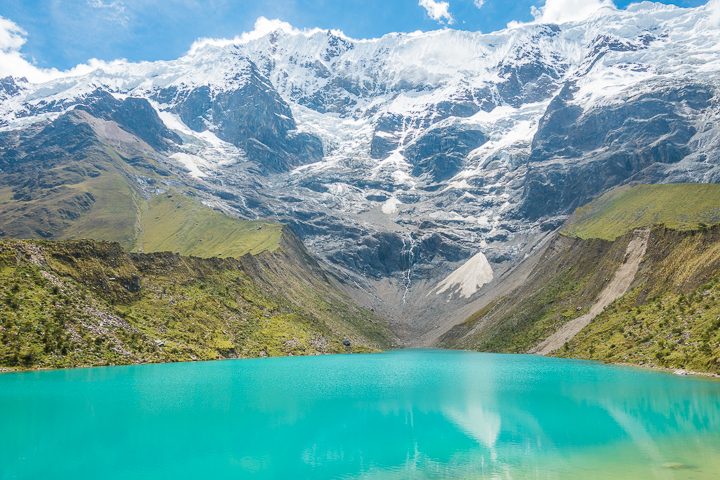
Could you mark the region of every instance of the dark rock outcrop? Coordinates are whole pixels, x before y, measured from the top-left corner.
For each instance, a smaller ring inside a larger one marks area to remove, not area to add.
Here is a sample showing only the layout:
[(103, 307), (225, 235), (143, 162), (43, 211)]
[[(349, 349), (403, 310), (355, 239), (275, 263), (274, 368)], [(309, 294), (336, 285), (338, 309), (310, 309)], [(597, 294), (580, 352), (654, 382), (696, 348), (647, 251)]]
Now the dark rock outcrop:
[(322, 140), (313, 135), (297, 131), (297, 126), (289, 106), (280, 96), (267, 78), (262, 75), (254, 63), (247, 61), (247, 68), (233, 80), (235, 87), (221, 91), (215, 91), (208, 86), (201, 86), (186, 91), (172, 86), (159, 91), (155, 96), (160, 102), (172, 102), (174, 110), (188, 127), (199, 132), (209, 129), (221, 139), (245, 150), (247, 157), (256, 162), (267, 172), (282, 172), (299, 165), (319, 161), (323, 156)]

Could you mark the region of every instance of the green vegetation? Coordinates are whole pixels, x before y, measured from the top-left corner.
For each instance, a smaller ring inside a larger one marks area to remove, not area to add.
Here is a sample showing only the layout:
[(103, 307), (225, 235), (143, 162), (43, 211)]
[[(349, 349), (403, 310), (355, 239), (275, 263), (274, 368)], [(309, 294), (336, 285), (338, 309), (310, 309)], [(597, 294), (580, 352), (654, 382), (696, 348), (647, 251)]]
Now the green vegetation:
[(561, 233), (550, 245), (526, 281), (509, 295), (499, 298), (444, 335), (440, 342), (443, 346), (493, 351), (526, 352), (554, 333), (567, 322), (586, 313), (624, 259), (626, 248), (636, 228), (651, 227), (647, 249), (630, 289), (602, 312), (576, 336), (553, 354), (560, 356), (720, 373), (720, 216), (720, 185), (679, 185), (640, 185), (615, 189), (576, 211)]
[(606, 272), (612, 272), (621, 264), (627, 241), (614, 243), (596, 239), (588, 241), (558, 237), (525, 283), (510, 295), (500, 298), (468, 318), (464, 323), (452, 329), (441, 338), (440, 344), (444, 346), (478, 350), (517, 353), (525, 353), (567, 322), (587, 312), (597, 296), (610, 279)]
[[(236, 219), (205, 205), (194, 190), (183, 187), (183, 181), (134, 142), (102, 143), (81, 113), (69, 114), (60, 128), (54, 131), (56, 143), (37, 145), (30, 138), (14, 145), (14, 163), (4, 165), (0, 177), (0, 238), (53, 239), (49, 241), (0, 240), (0, 369), (80, 366), (260, 356), (369, 351), (385, 348), (392, 334), (372, 313), (355, 305), (328, 277), (289, 230), (277, 223)], [(346, 338), (352, 343), (349, 349), (343, 343)]]
[[(146, 200), (131, 186), (124, 172), (109, 168), (99, 174), (85, 177), (77, 183), (70, 183), (40, 194), (38, 198), (27, 202), (7, 201), (0, 205), (0, 216), (7, 219), (8, 230), (5, 235), (21, 238), (91, 239), (118, 242), (126, 249), (141, 252), (167, 251), (207, 258), (215, 256), (239, 257), (248, 253), (256, 254), (277, 249), (282, 233), (282, 224), (259, 221), (247, 221), (233, 218), (204, 205), (201, 201), (175, 191), (158, 194)], [(1, 190), (7, 198), (12, 190), (8, 188)]]
[[(613, 303), (576, 336), (554, 355), (707, 372), (720, 373), (720, 225), (696, 231), (680, 231), (657, 227), (651, 231), (648, 247), (631, 290)], [(597, 239), (583, 240), (559, 236), (550, 247), (526, 282), (510, 295), (498, 299), (443, 336), (441, 344), (448, 347), (519, 353), (528, 351), (569, 321), (586, 313), (622, 261), (631, 233), (611, 242)]]
[[(390, 336), (384, 325), (369, 312), (356, 306), (325, 279), (313, 273), (314, 265), (303, 267), (299, 259), (302, 252), (292, 252), (292, 242), (285, 241), (281, 251), (236, 259), (204, 259), (167, 253), (128, 254), (116, 243), (85, 241), (0, 241), (0, 366), (7, 368), (63, 367), (261, 356), (373, 351), (385, 347)], [(342, 343), (346, 337), (352, 341), (348, 350)]]
[(206, 258), (216, 256), (239, 257), (247, 253), (256, 254), (266, 251), (274, 251), (279, 247), (282, 230), (282, 224), (257, 221), (243, 221), (232, 218), (209, 208), (198, 201), (182, 195), (169, 193), (157, 196), (146, 202), (141, 210), (141, 229), (134, 250), (148, 252), (169, 251)]
[(720, 280), (716, 278), (688, 294), (665, 293), (649, 302), (637, 301), (642, 289), (636, 289), (617, 301), (561, 350), (558, 356), (585, 358), (618, 363), (629, 363), (650, 366), (687, 369), (692, 371), (720, 373)]
[(561, 356), (566, 356), (670, 368), (679, 368), (697, 371), (720, 373), (720, 226), (702, 231), (684, 232), (656, 229), (653, 234), (646, 259), (636, 279), (635, 288), (616, 301), (557, 353)]
[[(3, 220), (0, 238), (90, 239), (117, 242), (129, 251), (150, 252), (167, 251), (207, 258), (215, 256), (234, 257), (278, 249), (283, 228), (281, 224), (259, 221), (246, 221), (230, 217), (205, 205), (187, 189), (182, 186), (182, 181), (151, 157), (139, 154), (137, 150), (126, 151), (127, 146), (117, 145), (113, 147), (95, 142), (94, 136), (82, 122), (76, 119), (79, 124), (68, 128), (68, 132), (76, 132), (83, 149), (75, 150), (70, 144), (68, 154), (56, 149), (50, 154), (41, 149), (22, 153), (27, 161), (18, 162), (0, 176), (0, 216)], [(36, 168), (35, 154), (51, 158), (43, 161), (43, 168)]]
[(69, 239), (80, 239), (87, 238), (117, 242), (126, 247), (132, 246), (135, 241), (140, 204), (142, 200), (130, 186), (122, 174), (111, 171), (102, 175), (90, 178), (80, 183), (68, 187), (68, 191), (75, 191), (77, 196), (82, 193), (89, 193), (94, 200), (88, 211), (74, 219), (58, 237)]
[(720, 223), (720, 184), (667, 184), (665, 185), (640, 185), (619, 187), (603, 195), (587, 205), (576, 210), (563, 229), (564, 234), (584, 239), (595, 238), (613, 240), (636, 228), (663, 225), (674, 230), (691, 230)]
[[(136, 181), (149, 185), (160, 183), (169, 173), (153, 160), (137, 156), (129, 160), (114, 150), (101, 145), (94, 140), (89, 126), (67, 119), (67, 131), (57, 131), (48, 143), (37, 144), (31, 139), (24, 139), (27, 145), (14, 144), (10, 147), (16, 160), (3, 166), (0, 176), (0, 216), (3, 220), (0, 230), (0, 237), (13, 238), (95, 238), (121, 242), (125, 247), (130, 247), (136, 235), (139, 204), (142, 197)], [(53, 141), (66, 146), (65, 150), (52, 142)]]
[[(67, 214), (55, 232), (49, 230), (47, 235), (28, 232), (28, 228), (18, 236), (36, 238), (41, 235), (61, 239), (91, 239), (118, 242), (126, 249), (141, 252), (155, 252), (166, 251), (206, 258), (215, 256), (234, 257), (278, 249), (283, 228), (281, 224), (261, 221), (246, 221), (228, 216), (205, 205), (201, 201), (173, 191), (156, 195), (145, 201), (130, 185), (123, 174), (111, 171), (102, 174), (62, 188), (66, 197), (72, 199), (92, 199), (76, 211), (67, 210), (68, 206), (59, 208)], [(34, 229), (32, 216), (23, 212), (23, 227)], [(62, 219), (61, 212), (47, 212), (52, 219)], [(48, 201), (58, 201), (56, 195), (50, 195)]]

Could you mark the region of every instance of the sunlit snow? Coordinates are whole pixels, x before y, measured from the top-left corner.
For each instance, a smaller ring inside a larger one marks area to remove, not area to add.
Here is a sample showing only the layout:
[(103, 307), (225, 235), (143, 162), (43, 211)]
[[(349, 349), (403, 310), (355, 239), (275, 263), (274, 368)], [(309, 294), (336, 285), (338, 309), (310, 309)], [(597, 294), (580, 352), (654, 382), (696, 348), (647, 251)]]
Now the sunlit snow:
[(401, 203), (397, 198), (391, 197), (382, 204), (381, 208), (382, 212), (388, 215), (394, 214), (398, 211), (398, 207)]
[(458, 291), (462, 297), (469, 298), (479, 290), (484, 285), (493, 280), (493, 270), (483, 252), (478, 252), (464, 264), (449, 275), (443, 281), (439, 283), (436, 290), (436, 294), (441, 294), (449, 291), (452, 292)]

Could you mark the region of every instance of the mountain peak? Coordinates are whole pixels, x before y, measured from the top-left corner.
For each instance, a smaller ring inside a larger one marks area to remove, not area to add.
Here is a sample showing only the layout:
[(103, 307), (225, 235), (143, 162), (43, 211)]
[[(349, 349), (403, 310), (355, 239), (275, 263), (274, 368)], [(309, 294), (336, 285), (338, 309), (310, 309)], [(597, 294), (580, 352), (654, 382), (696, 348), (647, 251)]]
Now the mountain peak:
[[(259, 19), (254, 30), (231, 39), (206, 39), (196, 42), (186, 55), (173, 61), (97, 64), (90, 72), (29, 85), (11, 98), (0, 99), (0, 133), (25, 129), (33, 123), (51, 122), (99, 88), (119, 100), (138, 99), (95, 114), (160, 147), (153, 152), (172, 171), (188, 172), (183, 181), (222, 209), (248, 218), (273, 217), (293, 225), (313, 250), (333, 263), (341, 275), (359, 283), (385, 279), (411, 299), (481, 253), (498, 276), (521, 259), (542, 235), (556, 227), (573, 209), (609, 189), (627, 182), (711, 181), (720, 179), (717, 97), (720, 57), (718, 28), (705, 28), (709, 6), (689, 9), (640, 5), (627, 10), (603, 10), (581, 21), (558, 23), (531, 22), (491, 33), (446, 29), (357, 40), (333, 30), (300, 29), (280, 20)], [(404, 311), (402, 315), (427, 315), (424, 311)], [(389, 290), (378, 290), (390, 302)]]
[(257, 18), (254, 25), (253, 30), (241, 34), (232, 38), (203, 38), (196, 41), (192, 44), (188, 52), (190, 56), (201, 54), (209, 50), (231, 46), (244, 45), (254, 42), (260, 41), (267, 42), (271, 44), (276, 43), (282, 35), (293, 37), (301, 36), (306, 38), (319, 37), (326, 37), (332, 39), (340, 39), (348, 41), (352, 40), (339, 30), (314, 28), (310, 29), (299, 29), (287, 22), (279, 19), (270, 19), (263, 16)]

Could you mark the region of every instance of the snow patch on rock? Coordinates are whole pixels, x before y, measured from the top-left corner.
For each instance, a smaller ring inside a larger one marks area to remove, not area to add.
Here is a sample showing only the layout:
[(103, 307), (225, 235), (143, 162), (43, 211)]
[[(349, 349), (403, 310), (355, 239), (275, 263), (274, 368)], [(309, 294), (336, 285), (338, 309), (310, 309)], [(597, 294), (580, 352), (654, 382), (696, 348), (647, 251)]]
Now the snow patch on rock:
[(382, 212), (388, 215), (395, 214), (398, 210), (398, 206), (403, 203), (395, 197), (391, 197), (382, 204), (381, 208)]
[(481, 287), (493, 280), (493, 273), (492, 268), (484, 254), (480, 251), (464, 264), (449, 275), (443, 281), (439, 283), (436, 290), (436, 294), (441, 294), (447, 292), (459, 292), (462, 297), (469, 298), (478, 291)]
[(207, 175), (200, 169), (200, 165), (206, 166), (207, 162), (203, 159), (197, 156), (181, 152), (177, 152), (169, 156), (171, 158), (179, 163), (188, 171), (189, 175), (195, 178), (201, 178)]

